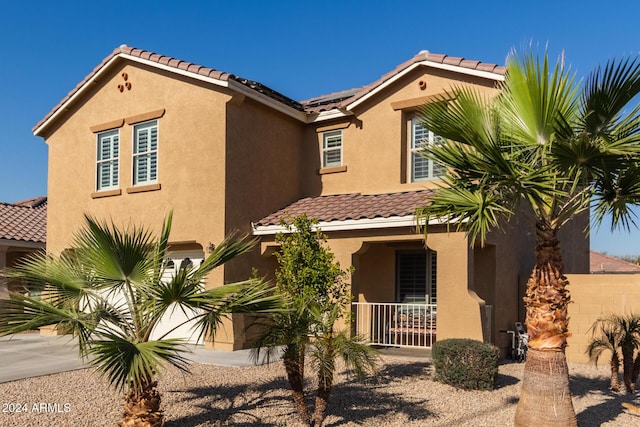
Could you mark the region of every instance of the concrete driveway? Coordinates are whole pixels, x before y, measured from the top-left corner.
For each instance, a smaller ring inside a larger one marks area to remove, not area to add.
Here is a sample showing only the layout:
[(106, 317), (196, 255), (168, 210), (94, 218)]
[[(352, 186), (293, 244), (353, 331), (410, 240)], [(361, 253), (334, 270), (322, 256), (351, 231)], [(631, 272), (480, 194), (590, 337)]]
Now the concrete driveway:
[[(35, 334), (20, 334), (9, 337), (0, 337), (0, 383), (33, 377), (69, 371), (89, 367), (80, 360), (75, 342), (68, 336), (42, 336)], [(202, 346), (190, 346), (191, 352), (186, 355), (188, 359), (195, 363), (238, 367), (254, 365), (250, 350), (224, 351), (206, 349)]]
[(19, 334), (13, 336), (0, 338), (0, 383), (26, 378), (62, 372), (83, 368), (86, 366), (79, 359), (77, 349), (69, 337), (61, 336), (41, 336), (37, 334)]

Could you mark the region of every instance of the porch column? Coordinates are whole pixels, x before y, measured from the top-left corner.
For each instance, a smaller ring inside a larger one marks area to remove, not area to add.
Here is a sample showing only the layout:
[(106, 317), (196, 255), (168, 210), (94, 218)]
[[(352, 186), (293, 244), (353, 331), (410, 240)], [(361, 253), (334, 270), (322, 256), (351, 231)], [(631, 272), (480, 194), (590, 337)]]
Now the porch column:
[(427, 236), (427, 246), (438, 253), (437, 280), (437, 324), (438, 340), (450, 338), (468, 338), (483, 341), (483, 333), (481, 313), (484, 308), (485, 302), (473, 291), (473, 251), (470, 247), (468, 239), (463, 233), (458, 232), (454, 233), (432, 233)]

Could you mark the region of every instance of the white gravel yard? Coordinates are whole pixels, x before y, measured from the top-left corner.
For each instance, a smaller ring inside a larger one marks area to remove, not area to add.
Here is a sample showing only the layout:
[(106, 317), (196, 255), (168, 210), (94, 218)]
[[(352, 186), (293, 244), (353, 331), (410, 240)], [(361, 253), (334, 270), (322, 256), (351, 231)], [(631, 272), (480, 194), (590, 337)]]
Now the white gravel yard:
[[(524, 364), (507, 364), (500, 366), (499, 387), (493, 391), (463, 391), (432, 381), (432, 366), (427, 360), (414, 361), (408, 358), (383, 356), (382, 378), (377, 383), (361, 384), (343, 374), (339, 376), (330, 401), (326, 426), (512, 426)], [(227, 425), (288, 426), (298, 425), (282, 368), (279, 364), (240, 368), (196, 364), (192, 366), (192, 374), (186, 376), (172, 368), (160, 380), (159, 387), (162, 394), (167, 426), (223, 426)], [(122, 396), (111, 390), (106, 382), (86, 369), (0, 384), (0, 400), (2, 407), (0, 426), (91, 426), (117, 426), (122, 406)], [(607, 367), (572, 365), (570, 369), (572, 394), (580, 426), (640, 426), (640, 416), (632, 414), (621, 406), (622, 401), (640, 405), (637, 395), (622, 395), (608, 392)]]

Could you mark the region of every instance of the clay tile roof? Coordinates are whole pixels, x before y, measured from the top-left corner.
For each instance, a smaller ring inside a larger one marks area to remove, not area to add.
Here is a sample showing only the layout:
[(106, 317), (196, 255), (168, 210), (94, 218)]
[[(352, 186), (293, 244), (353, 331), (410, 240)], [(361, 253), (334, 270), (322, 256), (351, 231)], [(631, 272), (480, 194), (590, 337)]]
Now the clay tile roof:
[(505, 67), (457, 57), (452, 57), (442, 54), (435, 54), (423, 51), (393, 69), (374, 82), (359, 88), (334, 93), (313, 98), (306, 101), (298, 102), (258, 82), (242, 78), (228, 73), (174, 58), (127, 46), (122, 44), (108, 56), (55, 106), (50, 112), (33, 127), (34, 132), (60, 109), (88, 82), (95, 76), (115, 57), (123, 54), (158, 63), (165, 66), (216, 79), (226, 81), (233, 80), (257, 92), (298, 111), (314, 114), (335, 109), (341, 109), (370, 93), (390, 79), (400, 74), (415, 63), (428, 62), (452, 65), (499, 75), (505, 75)]
[(420, 190), (385, 194), (363, 195), (359, 193), (349, 194), (331, 195), (303, 198), (278, 211), (271, 214), (255, 222), (254, 226), (280, 225), (280, 218), (295, 217), (304, 214), (321, 222), (398, 217), (413, 215), (416, 208), (424, 204), (434, 192), (430, 190)]
[(590, 251), (590, 273), (594, 274), (603, 273), (601, 274), (624, 273), (628, 274), (635, 273), (640, 273), (640, 265), (635, 264), (615, 257), (610, 256), (594, 251)]
[(124, 45), (117, 48), (108, 56), (55, 106), (50, 112), (33, 127), (34, 132), (51, 117), (74, 95), (115, 57), (119, 55), (124, 54), (155, 62), (163, 65), (181, 70), (186, 70), (203, 76), (225, 81), (234, 80), (258, 92), (263, 94), (299, 111), (303, 111), (302, 105), (296, 101), (289, 98), (259, 83), (237, 77), (231, 74), (184, 61), (178, 59), (131, 47)]
[(485, 63), (475, 60), (468, 60), (461, 57), (452, 57), (445, 54), (436, 54), (426, 51), (422, 51), (412, 58), (395, 67), (395, 69), (385, 74), (377, 80), (368, 85), (358, 88), (317, 97), (301, 102), (304, 107), (304, 111), (311, 114), (318, 113), (336, 108), (344, 108), (349, 104), (365, 96), (383, 84), (390, 79), (403, 72), (412, 65), (423, 61), (456, 66), (463, 68), (491, 73), (502, 76), (506, 71), (505, 67), (489, 63)]
[(46, 242), (46, 227), (47, 201), (46, 197), (37, 197), (12, 204), (0, 202), (0, 239), (44, 243)]

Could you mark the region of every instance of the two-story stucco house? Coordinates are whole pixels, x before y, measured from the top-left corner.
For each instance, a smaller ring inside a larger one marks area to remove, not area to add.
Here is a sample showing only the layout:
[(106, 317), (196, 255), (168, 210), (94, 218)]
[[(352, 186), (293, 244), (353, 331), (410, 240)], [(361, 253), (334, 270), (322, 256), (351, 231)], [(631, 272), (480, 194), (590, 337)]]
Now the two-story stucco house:
[[(469, 85), (493, 95), (504, 76), (504, 67), (423, 51), (368, 86), (297, 102), (259, 83), (216, 70), (123, 45), (106, 58), (34, 127), (34, 133), (47, 141), (49, 153), (48, 251), (59, 252), (66, 248), (84, 213), (159, 227), (168, 210), (175, 210), (171, 247), (174, 263), (188, 258), (196, 263), (207, 255), (207, 249), (233, 230), (254, 234), (261, 240), (256, 250), (211, 274), (207, 287), (247, 278), (253, 266), (269, 276), (275, 270), (274, 239), (282, 215), (304, 213), (318, 219), (341, 266), (356, 266), (350, 282), (359, 319), (357, 329), (375, 341), (389, 344), (390, 318), (385, 310), (402, 310), (395, 303), (424, 303), (431, 318), (437, 313), (437, 323), (416, 332), (421, 343), (437, 338), (466, 337), (508, 344), (498, 331), (509, 327), (519, 318), (520, 280), (529, 273), (533, 260), (533, 239), (516, 219), (491, 235), (485, 248), (470, 242), (463, 233), (448, 230), (436, 220), (429, 224), (428, 244), (416, 229), (413, 209), (427, 202), (443, 168), (417, 155), (422, 143), (434, 143), (439, 139), (416, 120), (417, 107), (447, 92), (452, 85)], [(567, 272), (588, 272), (589, 263), (588, 240), (579, 232), (566, 249)], [(242, 316), (237, 316), (217, 335), (216, 348), (238, 349), (246, 345)]]

